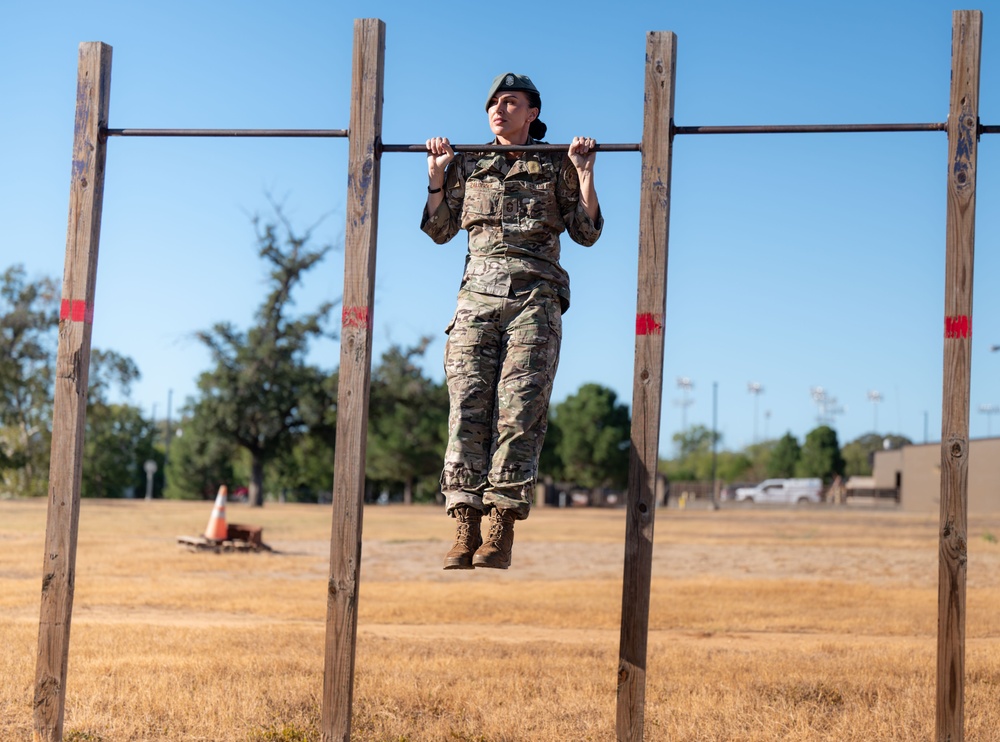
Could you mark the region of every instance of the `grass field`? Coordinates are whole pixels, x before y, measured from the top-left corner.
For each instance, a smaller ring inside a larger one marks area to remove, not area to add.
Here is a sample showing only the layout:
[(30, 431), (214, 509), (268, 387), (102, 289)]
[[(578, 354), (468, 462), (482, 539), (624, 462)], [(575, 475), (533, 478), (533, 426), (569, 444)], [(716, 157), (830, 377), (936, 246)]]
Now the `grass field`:
[[(937, 516), (861, 510), (670, 510), (657, 513), (645, 706), (646, 740), (836, 740), (931, 740), (934, 728), (937, 600)], [(273, 553), (191, 553), (176, 544), (176, 536), (202, 533), (212, 503), (84, 500), (81, 513), (64, 736), (69, 742), (114, 742), (129, 740), (296, 742), (319, 740), (331, 510), (321, 506), (274, 504), (256, 510), (230, 503), (228, 521), (261, 525)], [(539, 509), (517, 527), (512, 570), (444, 571), (439, 567), (453, 529), (438, 508), (389, 506), (365, 509), (352, 740), (388, 742), (489, 742), (614, 740), (624, 521), (623, 510)], [(30, 740), (46, 502), (0, 500), (0, 740)], [(966, 740), (990, 742), (1000, 735), (1000, 543), (1000, 516), (970, 517), (966, 662)]]

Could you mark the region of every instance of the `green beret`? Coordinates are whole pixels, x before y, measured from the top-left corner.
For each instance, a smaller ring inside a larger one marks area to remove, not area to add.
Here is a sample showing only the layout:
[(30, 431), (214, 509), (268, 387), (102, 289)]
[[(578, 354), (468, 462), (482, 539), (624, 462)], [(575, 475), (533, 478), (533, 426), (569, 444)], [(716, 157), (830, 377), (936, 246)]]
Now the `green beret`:
[(499, 74), (492, 82), (487, 98), (485, 109), (489, 109), (489, 102), (498, 92), (509, 91), (521, 91), (532, 92), (540, 96), (539, 92), (529, 77), (525, 75), (521, 75), (510, 72)]

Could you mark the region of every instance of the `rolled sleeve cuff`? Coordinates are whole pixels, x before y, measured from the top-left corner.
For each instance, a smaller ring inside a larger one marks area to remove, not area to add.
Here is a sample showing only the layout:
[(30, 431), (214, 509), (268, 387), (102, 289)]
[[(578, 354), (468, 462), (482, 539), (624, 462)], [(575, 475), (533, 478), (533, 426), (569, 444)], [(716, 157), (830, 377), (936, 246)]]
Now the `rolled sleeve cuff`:
[(597, 241), (601, 234), (604, 223), (603, 216), (599, 205), (596, 218), (592, 220), (582, 204), (578, 204), (574, 220), (575, 221), (574, 228), (571, 233), (571, 236), (575, 241), (584, 246), (591, 246)]
[(429, 236), (436, 242), (440, 243), (445, 242), (452, 236), (449, 232), (450, 224), (450, 213), (446, 201), (442, 200), (438, 207), (433, 214), (430, 213), (425, 202), (422, 214), (420, 225), (421, 230)]

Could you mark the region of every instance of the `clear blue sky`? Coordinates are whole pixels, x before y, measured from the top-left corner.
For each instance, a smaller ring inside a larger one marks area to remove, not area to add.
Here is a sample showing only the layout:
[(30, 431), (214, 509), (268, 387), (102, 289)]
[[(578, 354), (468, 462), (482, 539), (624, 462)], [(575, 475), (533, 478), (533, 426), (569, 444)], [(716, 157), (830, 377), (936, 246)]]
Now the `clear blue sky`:
[[(384, 141), (410, 144), (440, 134), (462, 142), (490, 139), (482, 103), (491, 79), (502, 70), (529, 73), (541, 91), (549, 141), (563, 142), (580, 133), (611, 143), (641, 139), (645, 32), (667, 30), (678, 34), (676, 121), (679, 125), (795, 123), (943, 122), (948, 112), (952, 10), (959, 6), (940, 0), (866, 2), (534, 3), (510, 11), (482, 3), (340, 2), (6, 2), (0, 27), (0, 136), (4, 142), (5, 176), (0, 181), (0, 267), (23, 262), (32, 277), (63, 275), (78, 42), (103, 41), (113, 46), (111, 127), (347, 128), (353, 18), (377, 17), (387, 22)], [(941, 421), (947, 136), (939, 133), (677, 137), (674, 148), (661, 452), (668, 455), (682, 422), (712, 425), (712, 384), (718, 384), (718, 427), (730, 449), (790, 431), (800, 438), (818, 423), (810, 388), (822, 385), (843, 410), (833, 418), (842, 443), (872, 430), (938, 441)], [(192, 334), (223, 319), (247, 327), (265, 289), (249, 215), (267, 213), (270, 193), (300, 229), (319, 221), (316, 240), (341, 244), (345, 210), (346, 140), (115, 139), (109, 145), (93, 343), (134, 357), (142, 373), (131, 401), (163, 418), (171, 389), (175, 418), (209, 359)], [(574, 291), (554, 398), (558, 402), (587, 382), (604, 383), (629, 403), (632, 386), (638, 234), (639, 155), (599, 154), (596, 175), (607, 228), (594, 248), (563, 244)], [(375, 353), (432, 334), (426, 372), (440, 379), (445, 326), (453, 309), (465, 251), (464, 233), (447, 246), (436, 246), (417, 229), (427, 181), (424, 158), (412, 153), (383, 157), (375, 315)], [(1000, 325), (1000, 294), (991, 285), (1000, 272), (1000, 136), (986, 135), (980, 142), (971, 435), (1000, 434), (1000, 421), (978, 412), (979, 405), (1000, 403)], [(981, 119), (1000, 125), (1000, 12), (981, 0), (984, 20)], [(303, 310), (343, 292), (343, 252), (336, 252), (314, 271), (298, 301)], [(315, 361), (332, 370), (340, 360), (336, 342), (315, 347)], [(678, 377), (692, 379), (691, 404), (682, 407)], [(764, 386), (757, 400), (746, 389), (750, 381)]]

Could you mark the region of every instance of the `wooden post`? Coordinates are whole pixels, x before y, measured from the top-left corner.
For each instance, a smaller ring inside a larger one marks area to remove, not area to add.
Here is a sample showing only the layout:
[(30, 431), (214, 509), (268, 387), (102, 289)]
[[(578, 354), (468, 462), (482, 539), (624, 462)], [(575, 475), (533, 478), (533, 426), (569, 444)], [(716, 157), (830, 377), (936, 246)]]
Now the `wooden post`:
[(381, 134), (385, 39), (385, 24), (379, 19), (356, 19), (354, 29), (345, 250), (345, 279), (341, 341), (331, 543), (321, 731), (322, 742), (348, 741), (350, 737), (358, 603), (369, 391), (372, 348), (372, 309), (375, 278), (380, 165), (378, 147)]
[(616, 731), (618, 740), (643, 740), (645, 678), (651, 571), (663, 369), (669, 217), (676, 50), (676, 35), (671, 32), (650, 32), (647, 36), (644, 121), (642, 151), (636, 337), (623, 587)]
[(94, 301), (106, 155), (106, 146), (100, 132), (108, 123), (112, 48), (97, 41), (79, 46), (78, 79), (66, 253), (62, 288), (53, 416), (47, 519), (35, 683), (33, 740), (57, 742), (62, 739), (71, 618), (73, 603), (82, 464)]
[(980, 11), (954, 11), (953, 18), (952, 72), (948, 130), (948, 160), (944, 346), (941, 472), (936, 723), (936, 739), (940, 742), (961, 742), (964, 738), (964, 666), (967, 554), (967, 487), (968, 471), (974, 241), (982, 15)]

